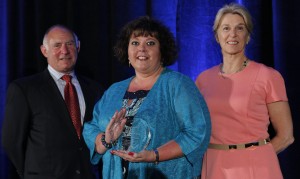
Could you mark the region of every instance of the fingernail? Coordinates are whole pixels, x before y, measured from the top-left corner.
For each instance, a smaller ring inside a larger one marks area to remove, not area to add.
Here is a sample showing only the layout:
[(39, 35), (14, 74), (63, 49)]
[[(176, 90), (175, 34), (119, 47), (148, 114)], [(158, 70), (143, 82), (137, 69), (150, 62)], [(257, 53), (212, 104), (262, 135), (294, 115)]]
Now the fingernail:
[(114, 154), (114, 151), (112, 150), (109, 152), (112, 154)]
[(133, 156), (135, 154), (133, 152), (129, 152), (128, 155)]

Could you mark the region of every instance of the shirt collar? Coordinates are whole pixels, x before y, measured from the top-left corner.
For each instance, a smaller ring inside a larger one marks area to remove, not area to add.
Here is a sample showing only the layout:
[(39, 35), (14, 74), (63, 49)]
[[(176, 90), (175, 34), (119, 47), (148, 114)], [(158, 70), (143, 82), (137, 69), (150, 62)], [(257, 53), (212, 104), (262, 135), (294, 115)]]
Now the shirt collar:
[[(51, 75), (52, 76), (53, 76), (55, 80), (57, 80), (61, 79), (62, 76), (66, 74), (57, 71), (52, 67), (48, 64), (48, 69)], [(68, 74), (72, 76), (72, 78), (76, 78), (75, 73), (76, 72), (72, 71)]]

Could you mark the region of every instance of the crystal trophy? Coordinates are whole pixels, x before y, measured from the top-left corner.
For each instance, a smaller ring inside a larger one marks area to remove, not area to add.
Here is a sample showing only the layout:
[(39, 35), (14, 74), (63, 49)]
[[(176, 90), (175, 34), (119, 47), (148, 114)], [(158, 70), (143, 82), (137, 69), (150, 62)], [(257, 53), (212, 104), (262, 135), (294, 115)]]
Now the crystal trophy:
[(130, 144), (127, 149), (122, 148), (122, 143), (118, 144), (118, 148), (122, 150), (124, 150), (128, 152), (130, 151), (133, 152), (139, 152), (146, 149), (148, 146), (151, 140), (152, 135), (151, 134), (150, 127), (146, 121), (140, 118), (134, 118), (132, 125), (132, 126), (130, 129)]

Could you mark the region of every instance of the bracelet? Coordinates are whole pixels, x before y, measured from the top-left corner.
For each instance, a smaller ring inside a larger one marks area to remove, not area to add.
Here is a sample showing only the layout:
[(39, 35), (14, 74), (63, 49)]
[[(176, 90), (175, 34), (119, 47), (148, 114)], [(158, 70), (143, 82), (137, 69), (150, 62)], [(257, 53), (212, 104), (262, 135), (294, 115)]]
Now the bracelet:
[(155, 149), (153, 150), (156, 156), (155, 164), (158, 165), (159, 161), (159, 153), (157, 149)]
[(112, 143), (107, 143), (105, 140), (105, 135), (104, 133), (101, 137), (101, 141), (103, 145), (104, 147), (105, 145), (105, 148), (109, 149), (113, 147), (111, 146), (115, 146), (117, 143), (117, 141), (111, 142)]

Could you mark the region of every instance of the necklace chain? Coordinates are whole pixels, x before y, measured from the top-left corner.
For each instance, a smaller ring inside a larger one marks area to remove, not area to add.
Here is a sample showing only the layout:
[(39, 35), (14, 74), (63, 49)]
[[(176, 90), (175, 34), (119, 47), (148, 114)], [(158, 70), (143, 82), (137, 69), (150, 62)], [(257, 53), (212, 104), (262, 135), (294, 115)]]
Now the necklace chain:
[[(234, 74), (239, 72), (243, 70), (247, 65), (249, 60), (248, 61), (248, 57), (246, 60), (244, 60), (243, 64), (238, 70), (231, 74)], [(224, 78), (223, 74), (225, 73), (223, 70), (223, 63), (221, 63), (219, 67), (220, 68), (219, 71), (220, 69), (220, 73)]]

